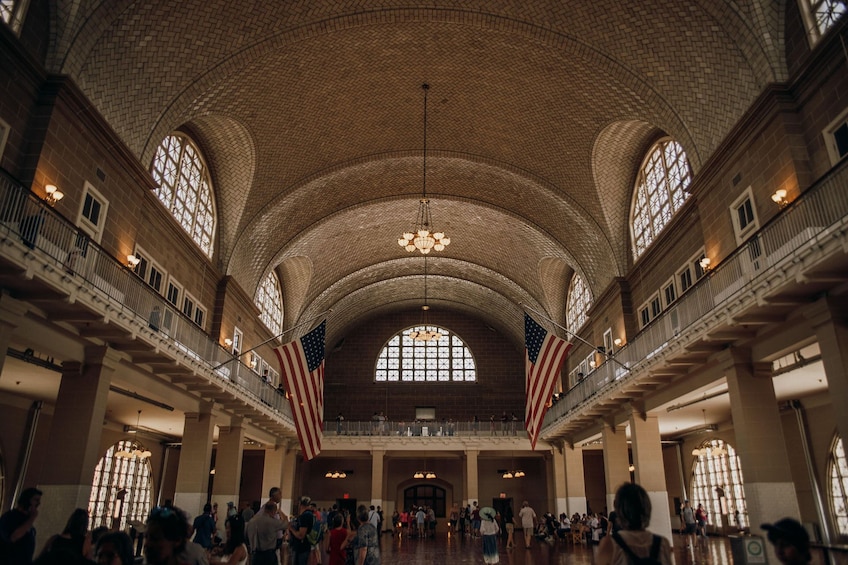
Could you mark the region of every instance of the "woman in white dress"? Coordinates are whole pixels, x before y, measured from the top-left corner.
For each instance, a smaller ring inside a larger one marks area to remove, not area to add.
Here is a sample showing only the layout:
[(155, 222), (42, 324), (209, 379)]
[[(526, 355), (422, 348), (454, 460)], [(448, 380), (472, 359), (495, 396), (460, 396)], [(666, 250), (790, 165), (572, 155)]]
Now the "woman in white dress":
[(223, 554), (212, 561), (215, 563), (225, 563), (231, 565), (246, 565), (248, 558), (248, 554), (245, 542), (244, 527), (245, 527), (244, 520), (237, 514), (227, 518), (225, 525), (227, 540), (223, 550)]

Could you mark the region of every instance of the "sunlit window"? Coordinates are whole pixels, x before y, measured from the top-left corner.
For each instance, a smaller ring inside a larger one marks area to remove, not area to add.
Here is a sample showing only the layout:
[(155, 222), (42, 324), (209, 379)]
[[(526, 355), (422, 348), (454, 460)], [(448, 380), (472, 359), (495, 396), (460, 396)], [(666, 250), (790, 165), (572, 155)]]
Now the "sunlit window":
[(207, 256), (212, 256), (215, 227), (215, 210), (208, 172), (197, 148), (188, 138), (179, 133), (165, 138), (157, 150), (153, 161), (151, 174), (159, 187), (156, 192), (159, 199)]
[(13, 32), (20, 33), (28, 6), (30, 0), (0, 0), (0, 20), (11, 28)]
[(848, 461), (847, 463), (842, 439), (837, 437), (832, 448), (829, 462), (830, 494), (831, 507), (834, 514), (835, 520), (839, 534), (844, 536), (848, 534)]
[(593, 301), (590, 290), (584, 279), (580, 275), (575, 273), (570, 284), (566, 312), (566, 323), (569, 331), (576, 332), (581, 328), (586, 321), (588, 311), (592, 305)]
[(697, 508), (698, 503), (703, 505), (714, 523), (719, 515), (730, 515), (730, 526), (742, 528), (748, 527), (747, 507), (745, 498), (743, 474), (738, 456), (732, 446), (719, 439), (712, 439), (702, 443), (698, 449), (699, 454), (695, 458), (690, 496), (693, 508)]
[(661, 232), (684, 203), (688, 196), (685, 190), (691, 182), (691, 173), (687, 158), (680, 144), (667, 138), (656, 143), (648, 153), (638, 176), (631, 207), (631, 224), (634, 258), (638, 258), (650, 245)]
[(103, 525), (115, 530), (125, 530), (129, 521), (145, 522), (151, 507), (151, 466), (148, 458), (122, 456), (118, 453), (131, 453), (136, 450), (144, 451), (143, 447), (135, 441), (123, 440), (110, 447), (95, 468), (89, 505), (90, 525), (91, 530)]
[(283, 307), (282, 296), (277, 276), (273, 273), (269, 273), (262, 282), (257, 290), (255, 299), (255, 303), (260, 310), (260, 318), (264, 324), (268, 327), (275, 336), (282, 333), (283, 313)]
[(4, 23), (8, 25), (12, 20), (15, 4), (14, 0), (0, 0), (0, 18)]
[(443, 335), (440, 339), (426, 342), (413, 340), (410, 336), (410, 332), (424, 330), (424, 326), (416, 326), (405, 330), (391, 338), (378, 356), (375, 373), (375, 381), (380, 382), (476, 382), (476, 365), (470, 350), (458, 336), (443, 328), (428, 326), (427, 330), (435, 330)]
[(799, 6), (812, 43), (817, 42), (848, 10), (848, 4), (843, 0), (799, 0)]

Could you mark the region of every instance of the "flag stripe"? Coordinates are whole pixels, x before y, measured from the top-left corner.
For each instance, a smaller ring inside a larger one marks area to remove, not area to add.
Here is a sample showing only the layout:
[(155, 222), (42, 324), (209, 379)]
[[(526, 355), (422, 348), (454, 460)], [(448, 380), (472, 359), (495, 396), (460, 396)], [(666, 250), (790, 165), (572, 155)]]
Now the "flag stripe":
[(534, 449), (538, 439), (546, 412), (563, 363), (572, 344), (547, 332), (529, 316), (525, 314), (525, 362), (526, 376), (525, 380), (526, 394), (525, 424), (532, 449)]

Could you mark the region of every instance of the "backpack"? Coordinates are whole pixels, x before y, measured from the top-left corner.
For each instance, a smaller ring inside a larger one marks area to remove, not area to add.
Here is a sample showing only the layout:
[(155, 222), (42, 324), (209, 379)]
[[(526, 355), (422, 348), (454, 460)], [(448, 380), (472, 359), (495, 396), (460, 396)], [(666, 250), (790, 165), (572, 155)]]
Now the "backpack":
[(628, 557), (631, 565), (661, 565), (659, 555), (662, 539), (659, 535), (653, 535), (653, 542), (648, 557), (639, 557), (631, 550), (620, 536), (618, 532), (614, 530), (612, 537), (625, 553)]
[(323, 522), (316, 516), (315, 516), (313, 521), (313, 525), (311, 530), (306, 534), (305, 538), (308, 543), (312, 546), (316, 546), (323, 538), (324, 530), (325, 527)]

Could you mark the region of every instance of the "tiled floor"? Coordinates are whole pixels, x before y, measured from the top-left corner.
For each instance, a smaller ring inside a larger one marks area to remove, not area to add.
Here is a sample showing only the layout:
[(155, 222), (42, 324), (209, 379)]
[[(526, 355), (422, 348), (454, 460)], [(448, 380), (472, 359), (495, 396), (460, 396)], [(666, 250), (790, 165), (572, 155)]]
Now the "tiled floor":
[[(435, 539), (417, 539), (399, 538), (384, 534), (381, 542), (382, 564), (387, 565), (450, 565), (460, 563), (483, 564), (481, 540), (468, 537), (440, 535)], [(530, 550), (523, 549), (523, 539), (516, 538), (518, 544), (515, 549), (507, 550), (504, 543), (500, 544), (500, 563), (508, 565), (540, 565), (544, 564), (571, 565), (592, 565), (595, 548), (583, 545), (576, 545), (560, 542), (552, 546), (534, 539)], [(676, 565), (733, 565), (727, 538), (714, 537), (692, 548), (685, 548), (683, 536), (674, 535), (674, 552)], [(283, 564), (289, 563), (285, 555)]]

